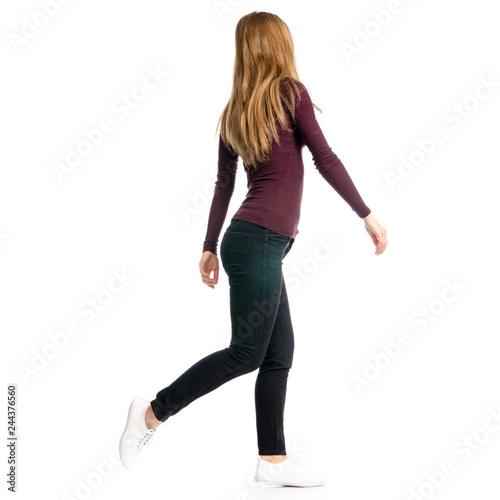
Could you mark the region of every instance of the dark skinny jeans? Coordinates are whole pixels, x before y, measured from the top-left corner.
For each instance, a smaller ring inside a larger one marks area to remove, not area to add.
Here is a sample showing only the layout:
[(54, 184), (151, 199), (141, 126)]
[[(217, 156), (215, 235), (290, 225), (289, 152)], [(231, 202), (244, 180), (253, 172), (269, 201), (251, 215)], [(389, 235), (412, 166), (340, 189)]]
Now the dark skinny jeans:
[(196, 362), (168, 386), (158, 392), (151, 405), (156, 418), (163, 422), (196, 399), (212, 391), (230, 380), (258, 369), (255, 387), (255, 402), (258, 451), (259, 455), (286, 455), (283, 420), (288, 373), (292, 365), (294, 346), (294, 337), (287, 294), (282, 269), (282, 261), (293, 245), (294, 239), (279, 234), (263, 226), (233, 218), (223, 236), (220, 246), (220, 254), (222, 265), (228, 276), (230, 288), (231, 340), (228, 347), (210, 354)]

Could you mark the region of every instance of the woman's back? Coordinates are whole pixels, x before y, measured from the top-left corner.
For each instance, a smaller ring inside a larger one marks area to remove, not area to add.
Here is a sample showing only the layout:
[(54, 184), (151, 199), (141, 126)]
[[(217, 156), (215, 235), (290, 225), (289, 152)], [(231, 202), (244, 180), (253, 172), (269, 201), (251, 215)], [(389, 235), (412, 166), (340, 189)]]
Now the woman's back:
[[(295, 107), (296, 126), (292, 133), (279, 129), (280, 145), (274, 142), (267, 161), (256, 168), (244, 166), (247, 176), (247, 195), (232, 218), (246, 221), (263, 226), (285, 236), (295, 238), (298, 233), (303, 189), (304, 169), (301, 149), (306, 145), (311, 152), (315, 166), (324, 178), (351, 207), (359, 217), (365, 217), (371, 212), (362, 199), (344, 166), (327, 142), (315, 117), (313, 105), (306, 87), (296, 79), (302, 97)], [(227, 212), (234, 188), (239, 157), (228, 150), (219, 135), (219, 148), (218, 171), (203, 250), (216, 254), (218, 240)], [(286, 86), (281, 86), (282, 98), (286, 95)], [(293, 129), (291, 117), (287, 112), (288, 122)]]

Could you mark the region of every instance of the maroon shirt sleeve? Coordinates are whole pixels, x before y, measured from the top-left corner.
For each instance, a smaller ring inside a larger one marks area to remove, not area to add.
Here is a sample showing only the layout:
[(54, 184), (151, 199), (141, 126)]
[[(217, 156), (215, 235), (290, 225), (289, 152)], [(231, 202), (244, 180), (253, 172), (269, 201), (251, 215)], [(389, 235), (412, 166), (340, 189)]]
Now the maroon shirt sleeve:
[(322, 176), (351, 207), (360, 218), (366, 217), (371, 211), (365, 204), (342, 162), (332, 150), (325, 138), (320, 126), (317, 121), (310, 96), (306, 88), (301, 82), (297, 82), (301, 91), (301, 101), (296, 109), (296, 121), (297, 131), (312, 154), (313, 161), (317, 169)]
[(217, 255), (217, 247), (218, 241), (227, 213), (229, 205), (234, 189), (239, 156), (233, 155), (223, 142), (220, 133), (219, 136), (218, 165), (218, 171), (214, 189), (214, 193), (209, 214), (208, 225), (205, 240), (203, 246), (203, 252), (207, 250)]

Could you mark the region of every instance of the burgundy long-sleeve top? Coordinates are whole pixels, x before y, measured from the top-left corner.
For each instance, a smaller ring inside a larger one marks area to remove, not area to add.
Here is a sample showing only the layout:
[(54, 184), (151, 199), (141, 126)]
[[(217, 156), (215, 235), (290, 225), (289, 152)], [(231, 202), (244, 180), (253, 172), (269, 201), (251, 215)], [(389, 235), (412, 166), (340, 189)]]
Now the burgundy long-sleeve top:
[[(288, 133), (279, 127), (280, 146), (275, 141), (266, 162), (257, 169), (243, 165), (247, 175), (248, 191), (245, 198), (232, 218), (250, 222), (263, 226), (284, 236), (295, 238), (299, 231), (298, 227), (303, 189), (304, 168), (301, 149), (306, 145), (312, 154), (312, 158), (316, 168), (323, 177), (348, 204), (359, 217), (366, 217), (371, 211), (364, 202), (342, 162), (331, 149), (316, 119), (311, 99), (306, 87), (296, 79), (302, 97), (295, 110), (296, 120), (296, 129)], [(234, 189), (239, 156), (231, 153), (224, 144), (219, 133), (218, 170), (203, 249), (216, 254), (218, 242)], [(291, 114), (287, 113), (288, 122), (292, 128)], [(282, 86), (282, 97), (286, 91), (286, 87)]]

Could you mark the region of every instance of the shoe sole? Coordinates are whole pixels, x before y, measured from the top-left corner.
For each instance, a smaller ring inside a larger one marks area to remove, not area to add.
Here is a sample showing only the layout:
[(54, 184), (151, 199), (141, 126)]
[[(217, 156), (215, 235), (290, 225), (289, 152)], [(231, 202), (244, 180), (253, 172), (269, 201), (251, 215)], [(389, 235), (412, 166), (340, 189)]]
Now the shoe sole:
[(301, 485), (286, 483), (280, 482), (276, 482), (264, 480), (259, 480), (254, 478), (254, 481), (258, 483), (272, 485), (290, 486), (297, 487), (315, 487), (322, 486), (325, 484), (324, 483), (320, 485), (316, 484), (312, 485)]
[(135, 405), (136, 401), (135, 398), (130, 405), (129, 408), (126, 425), (121, 437), (119, 445), (119, 449), (120, 459), (124, 467), (130, 470), (133, 469), (133, 466), (130, 467), (125, 464), (122, 454), (122, 445), (123, 447), (125, 441), (125, 437), (129, 429), (131, 421), (131, 417), (134, 409), (135, 409)]

